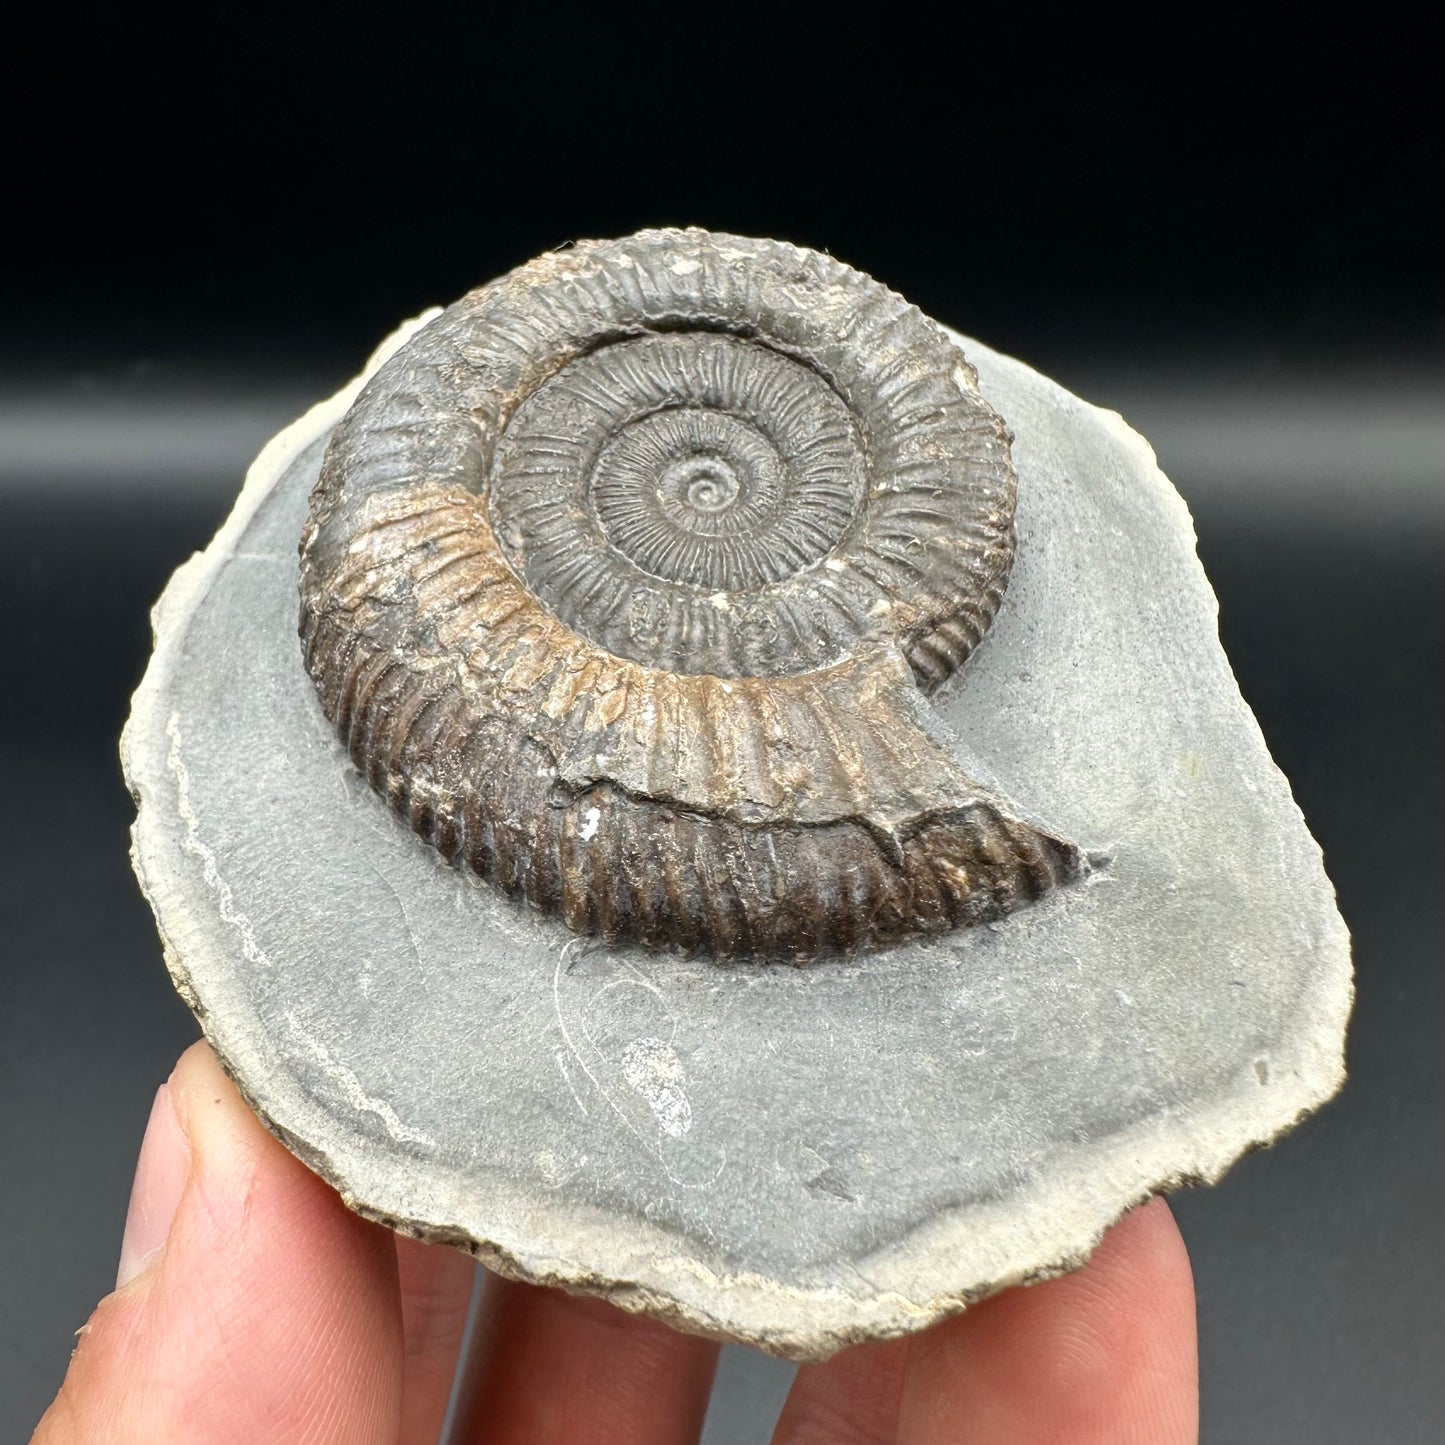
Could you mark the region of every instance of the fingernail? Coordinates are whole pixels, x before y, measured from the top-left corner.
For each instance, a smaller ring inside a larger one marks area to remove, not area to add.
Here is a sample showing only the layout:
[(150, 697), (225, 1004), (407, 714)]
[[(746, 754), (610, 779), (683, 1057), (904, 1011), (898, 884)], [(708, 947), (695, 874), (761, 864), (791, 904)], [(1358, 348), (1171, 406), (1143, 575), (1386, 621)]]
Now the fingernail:
[(141, 1147), (127, 1213), (117, 1277), (117, 1289), (124, 1286), (144, 1270), (163, 1247), (184, 1189), (190, 1162), (190, 1145), (178, 1121), (168, 1087), (165, 1083), (156, 1093)]

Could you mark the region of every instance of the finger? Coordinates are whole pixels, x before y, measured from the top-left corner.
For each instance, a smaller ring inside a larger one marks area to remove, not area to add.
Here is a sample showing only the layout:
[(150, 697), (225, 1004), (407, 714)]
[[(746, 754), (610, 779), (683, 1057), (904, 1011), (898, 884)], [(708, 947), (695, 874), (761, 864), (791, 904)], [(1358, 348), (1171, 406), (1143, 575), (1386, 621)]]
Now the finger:
[(897, 1439), (907, 1358), (912, 1342), (911, 1338), (850, 1348), (822, 1364), (801, 1366), (783, 1407), (773, 1438), (775, 1445), (892, 1445)]
[(462, 1395), (467, 1403), (455, 1437), (466, 1445), (535, 1445), (555, 1441), (585, 1441), (592, 1445), (676, 1445), (698, 1440), (717, 1362), (717, 1344), (676, 1332), (654, 1320), (628, 1314), (600, 1300), (583, 1298), (491, 1277), (486, 1282), (481, 1325)]
[(972, 1445), (1185, 1445), (1198, 1439), (1196, 1336), (1192, 1277), (1185, 1247), (1168, 1207), (1161, 1198), (1125, 1218), (1105, 1238), (1085, 1269), (1030, 1288), (1007, 1291), (919, 1338), (910, 1354), (900, 1438), (909, 1445), (935, 1445), (957, 1441), (965, 1430)]
[(402, 1343), (395, 1251), (390, 1234), (348, 1212), (335, 1194), (264, 1131), (203, 1044), (186, 1052), (158, 1097), (144, 1141), (122, 1256), (121, 1284), (99, 1306), (84, 1330), (61, 1391), (36, 1433), (38, 1445), (181, 1445), (254, 1445), (305, 1440), (310, 1445), (394, 1445), (400, 1419)]
[(801, 1368), (774, 1437), (775, 1445), (896, 1441), (906, 1445), (1088, 1445), (1181, 1445), (1198, 1440), (1197, 1365), (1192, 1275), (1181, 1236), (1161, 1199), (1132, 1214), (1110, 1231), (1084, 1269), (1050, 1282), (1005, 1292), (912, 1339), (846, 1351), (828, 1362)]
[(396, 1240), (404, 1339), (401, 1445), (436, 1445), (446, 1414), (477, 1273), (475, 1261), (455, 1249), (398, 1236)]

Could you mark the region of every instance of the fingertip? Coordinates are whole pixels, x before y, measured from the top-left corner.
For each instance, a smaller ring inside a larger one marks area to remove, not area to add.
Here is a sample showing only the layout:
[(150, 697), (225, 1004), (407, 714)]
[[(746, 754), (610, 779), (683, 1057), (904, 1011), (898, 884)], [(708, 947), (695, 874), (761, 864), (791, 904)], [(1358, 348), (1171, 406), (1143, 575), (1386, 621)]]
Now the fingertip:
[[(123, 1267), (131, 1275), (125, 1287), (102, 1302), (85, 1330), (59, 1398), (35, 1437), (52, 1445), (96, 1439), (119, 1442), (201, 1438), (214, 1445), (271, 1437), (394, 1441), (401, 1394), (401, 1327), (395, 1251), (388, 1233), (347, 1211), (336, 1194), (267, 1133), (203, 1043), (186, 1050), (162, 1092), (173, 1121), (165, 1125), (159, 1097), (151, 1123), (168, 1145), (143, 1144), (137, 1184), (145, 1199), (173, 1196), (169, 1225), (156, 1243), (158, 1211), (149, 1211)], [(146, 1150), (163, 1154), (165, 1167), (146, 1163)]]
[(162, 1249), (180, 1203), (191, 1168), (189, 1140), (181, 1126), (168, 1083), (157, 1089), (146, 1127), (130, 1195), (117, 1270), (116, 1290), (123, 1289), (154, 1261)]
[(1091, 1262), (1110, 1264), (1122, 1261), (1129, 1267), (1144, 1268), (1168, 1277), (1176, 1284), (1187, 1284), (1192, 1299), (1192, 1274), (1187, 1247), (1168, 1202), (1163, 1196), (1155, 1196), (1127, 1214), (1105, 1233)]
[(718, 1356), (717, 1342), (677, 1332), (654, 1318), (626, 1312), (608, 1302), (491, 1276), (483, 1295), (476, 1342), (462, 1385), (463, 1404), (456, 1424), (457, 1438), (471, 1445), (534, 1445), (543, 1441), (586, 1441), (594, 1445), (664, 1445), (697, 1438), (702, 1428)]
[(1197, 1359), (1192, 1276), (1183, 1239), (1164, 1200), (1156, 1200), (1130, 1214), (1106, 1234), (1086, 1266), (1074, 1272), (1030, 1287), (1005, 1291), (919, 1338), (911, 1360), (908, 1392), (912, 1421), (903, 1438), (921, 1443), (954, 1439), (964, 1424), (978, 1445), (1124, 1444), (1184, 1445), (1198, 1438)]
[(253, 1113), (207, 1043), (199, 1040), (182, 1054), (166, 1084), (189, 1145), (200, 1156), (200, 1173), (211, 1179), (254, 1168), (258, 1156), (266, 1156), (269, 1167), (282, 1174), (305, 1168), (276, 1143)]

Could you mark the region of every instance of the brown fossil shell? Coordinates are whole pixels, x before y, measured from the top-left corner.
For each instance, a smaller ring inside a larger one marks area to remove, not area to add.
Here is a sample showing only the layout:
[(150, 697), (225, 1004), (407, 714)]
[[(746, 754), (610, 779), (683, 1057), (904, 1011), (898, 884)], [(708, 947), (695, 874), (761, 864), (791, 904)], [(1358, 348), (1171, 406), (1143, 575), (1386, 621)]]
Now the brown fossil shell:
[(998, 917), (1082, 871), (1078, 849), (1027, 822), (965, 776), (922, 726), (923, 695), (959, 669), (998, 609), (1012, 561), (1015, 482), (1006, 427), (982, 398), (963, 354), (918, 310), (870, 278), (823, 255), (782, 243), (690, 230), (657, 230), (546, 255), (465, 296), (412, 338), (369, 382), (330, 440), (302, 544), (301, 639), (324, 708), (374, 789), (444, 855), (588, 934), (718, 955), (809, 958)]

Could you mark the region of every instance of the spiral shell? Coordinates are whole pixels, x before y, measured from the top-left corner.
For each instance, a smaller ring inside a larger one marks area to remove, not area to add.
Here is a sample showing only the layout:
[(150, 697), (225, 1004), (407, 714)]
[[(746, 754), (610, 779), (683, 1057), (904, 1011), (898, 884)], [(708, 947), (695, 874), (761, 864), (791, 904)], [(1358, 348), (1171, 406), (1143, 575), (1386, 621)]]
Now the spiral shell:
[(862, 273), (804, 248), (695, 230), (658, 230), (545, 255), (451, 306), (379, 369), (331, 437), (302, 543), (301, 640), (323, 707), (371, 784), (439, 852), (587, 934), (724, 956), (811, 958), (998, 917), (1082, 871), (1078, 849), (1014, 815), (1004, 801), (968, 780), (924, 728), (923, 695), (959, 669), (997, 611), (1012, 562), (1015, 482), (1007, 433), (959, 350), (915, 308)]

